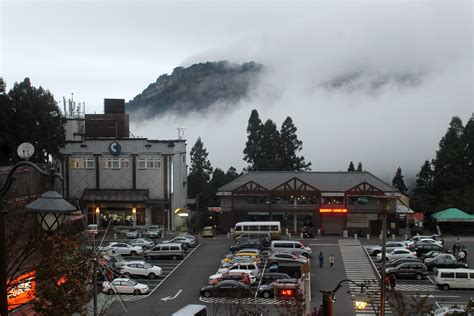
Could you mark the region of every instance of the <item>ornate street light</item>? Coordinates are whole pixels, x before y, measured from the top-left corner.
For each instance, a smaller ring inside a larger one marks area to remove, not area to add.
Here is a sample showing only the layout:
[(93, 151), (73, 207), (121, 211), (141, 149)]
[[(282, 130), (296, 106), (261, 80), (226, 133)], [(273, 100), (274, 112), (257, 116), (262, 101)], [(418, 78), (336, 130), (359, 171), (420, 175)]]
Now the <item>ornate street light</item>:
[(40, 225), (43, 230), (49, 233), (51, 233), (58, 229), (60, 225), (64, 222), (66, 214), (71, 213), (76, 211), (76, 207), (75, 207), (65, 200), (63, 198), (58, 192), (54, 191), (48, 191), (43, 194), (36, 200), (27, 205), (26, 208), (29, 212), (37, 213), (37, 218)]
[(338, 283), (334, 290), (330, 291), (321, 291), (323, 295), (322, 300), (323, 311), (322, 309), (323, 316), (333, 316), (333, 305), (335, 293), (341, 288), (342, 284), (346, 282), (351, 283), (359, 287), (360, 287), (360, 293), (352, 295), (352, 299), (354, 306), (357, 310), (361, 310), (365, 309), (370, 302), (370, 298), (366, 295), (365, 290), (366, 284), (362, 283), (357, 283), (352, 280), (348, 279), (344, 279)]

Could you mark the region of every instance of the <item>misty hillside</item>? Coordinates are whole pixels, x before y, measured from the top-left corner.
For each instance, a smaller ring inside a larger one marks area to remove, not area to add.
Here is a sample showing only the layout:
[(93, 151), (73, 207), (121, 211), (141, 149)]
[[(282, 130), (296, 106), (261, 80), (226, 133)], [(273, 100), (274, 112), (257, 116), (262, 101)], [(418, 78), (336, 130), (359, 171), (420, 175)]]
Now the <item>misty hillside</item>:
[(180, 115), (185, 115), (191, 112), (203, 112), (216, 102), (231, 104), (236, 102), (245, 97), (260, 73), (263, 66), (254, 62), (239, 64), (230, 63), (226, 61), (220, 61), (195, 64), (187, 68), (179, 67), (175, 68), (171, 75), (164, 74), (159, 77), (156, 82), (151, 84), (132, 100), (128, 102), (126, 111), (130, 113), (133, 120), (140, 120), (146, 117), (151, 118), (166, 113), (172, 113)]

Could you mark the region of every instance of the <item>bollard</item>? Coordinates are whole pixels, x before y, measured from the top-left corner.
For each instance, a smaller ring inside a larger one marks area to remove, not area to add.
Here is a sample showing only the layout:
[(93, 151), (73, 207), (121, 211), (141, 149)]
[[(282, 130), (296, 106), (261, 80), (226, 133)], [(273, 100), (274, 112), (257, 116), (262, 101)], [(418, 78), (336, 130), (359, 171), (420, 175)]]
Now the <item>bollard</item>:
[(290, 240), (291, 238), (291, 233), (288, 233), (288, 236)]
[(354, 234), (354, 239), (357, 240), (358, 239), (358, 235), (356, 234)]
[(409, 239), (408, 238), (408, 235), (407, 234), (403, 235), (405, 236), (405, 240)]
[(382, 234), (380, 234), (379, 237), (380, 240), (382, 240)]
[(300, 239), (304, 239), (304, 234), (302, 232), (300, 235)]
[(321, 231), (319, 228), (317, 231), (318, 236), (321, 236)]
[(395, 240), (395, 234), (392, 234), (392, 240)]
[(117, 239), (117, 233), (114, 233), (114, 239)]
[(286, 236), (288, 236), (289, 235), (288, 228), (286, 228)]
[(366, 236), (368, 241), (370, 238), (370, 234), (367, 234)]
[(230, 239), (230, 233), (231, 232), (227, 233), (227, 238)]

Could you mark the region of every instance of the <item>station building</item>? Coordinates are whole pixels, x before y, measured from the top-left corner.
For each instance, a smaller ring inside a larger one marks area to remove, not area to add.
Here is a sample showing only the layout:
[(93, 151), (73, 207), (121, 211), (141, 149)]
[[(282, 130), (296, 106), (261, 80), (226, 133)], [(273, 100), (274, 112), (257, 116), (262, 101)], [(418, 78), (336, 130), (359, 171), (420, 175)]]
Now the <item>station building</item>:
[(288, 229), (292, 234), (301, 233), (304, 226), (313, 227), (316, 232), (317, 228), (325, 234), (343, 234), (345, 230), (349, 234), (363, 234), (380, 235), (382, 226), (380, 201), (388, 199), (390, 208), (388, 212), (387, 226), (391, 234), (398, 234), (397, 201), (401, 195), (395, 188), (368, 172), (294, 172), (250, 171), (220, 188), (217, 194), (220, 198), (222, 213), (219, 219), (221, 226), (225, 229), (233, 228), (236, 222), (245, 221), (281, 221), (282, 230)]
[(110, 221), (112, 225), (160, 225), (173, 230), (185, 225), (185, 218), (181, 216), (186, 207), (187, 183), (186, 156), (186, 143), (184, 139), (164, 140), (154, 140), (146, 138), (134, 137), (129, 130), (129, 116), (125, 111), (125, 103), (123, 99), (104, 99), (104, 114), (82, 114), (80, 109), (69, 103), (69, 112), (65, 109), (67, 121), (66, 126), (66, 145), (60, 150), (64, 158), (58, 163), (64, 177), (64, 198), (77, 200), (87, 216), (88, 223), (98, 223), (105, 227)]

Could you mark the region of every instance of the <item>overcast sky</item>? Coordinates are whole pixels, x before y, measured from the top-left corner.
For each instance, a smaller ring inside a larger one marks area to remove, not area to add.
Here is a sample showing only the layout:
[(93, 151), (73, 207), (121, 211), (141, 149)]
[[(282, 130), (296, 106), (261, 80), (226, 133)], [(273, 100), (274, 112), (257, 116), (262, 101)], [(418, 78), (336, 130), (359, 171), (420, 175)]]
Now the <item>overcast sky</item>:
[[(312, 170), (346, 170), (350, 160), (363, 162), (364, 168), (387, 180), (392, 178), (399, 165), (408, 177), (414, 176), (425, 159), (434, 159), (439, 140), (445, 132), (452, 116), (458, 115), (465, 123), (474, 111), (473, 92), (473, 5), (471, 1), (316, 1), (312, 2), (278, 1), (215, 1), (5, 1), (1, 1), (1, 73), (10, 89), (14, 82), (30, 77), (33, 85), (48, 88), (58, 101), (74, 92), (76, 100), (85, 102), (87, 113), (102, 112), (104, 98), (110, 97), (130, 100), (163, 73), (169, 73), (177, 66), (188, 66), (193, 63), (226, 59), (235, 62), (256, 61), (268, 66), (259, 84), (253, 88), (250, 99), (225, 112), (217, 110), (205, 116), (183, 118), (164, 117), (144, 123), (132, 124), (133, 134), (158, 139), (177, 138), (176, 127), (184, 127), (189, 151), (199, 135), (209, 151), (212, 166), (226, 169), (232, 165), (240, 169), (245, 166), (242, 153), (246, 138), (245, 130), (251, 109), (257, 108), (263, 121), (270, 118), (280, 126), (286, 116), (292, 117), (298, 129), (298, 135), (304, 144), (303, 156), (314, 164)], [(341, 77), (352, 78), (339, 87), (330, 86), (331, 82)]]

